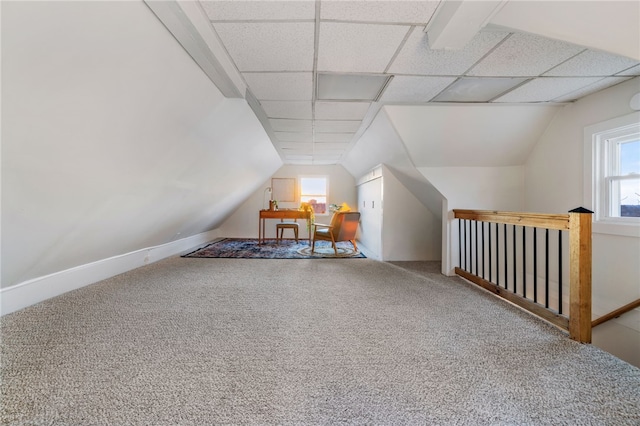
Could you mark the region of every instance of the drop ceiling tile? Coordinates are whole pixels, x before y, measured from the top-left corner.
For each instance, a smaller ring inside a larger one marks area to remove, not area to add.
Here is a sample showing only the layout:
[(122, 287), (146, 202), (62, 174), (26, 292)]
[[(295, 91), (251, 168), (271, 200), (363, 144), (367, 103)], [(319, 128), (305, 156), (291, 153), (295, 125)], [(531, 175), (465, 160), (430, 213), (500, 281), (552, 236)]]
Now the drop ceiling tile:
[(375, 100), (390, 77), (389, 75), (349, 74), (318, 73), (317, 96), (317, 100), (346, 100), (350, 101), (359, 100)]
[(627, 80), (632, 77), (608, 77), (587, 86), (567, 94), (553, 100), (555, 102), (568, 102), (576, 100), (580, 98), (604, 89)]
[(341, 158), (335, 160), (317, 159), (314, 156), (314, 159), (312, 163), (314, 165), (333, 165), (338, 164)]
[(321, 22), (320, 26), (317, 70), (322, 71), (347, 72), (383, 72), (409, 29), (409, 26), (340, 23), (330, 22)]
[(260, 100), (311, 100), (313, 90), (312, 73), (244, 73), (243, 75), (247, 83), (255, 97)]
[(358, 120), (363, 119), (369, 109), (370, 103), (366, 102), (323, 102), (317, 101), (315, 104), (315, 118), (328, 120), (335, 119)]
[(609, 76), (620, 72), (633, 66), (639, 62), (622, 56), (602, 52), (587, 50), (561, 64), (544, 74), (544, 76)]
[(260, 101), (261, 104), (265, 112), (269, 118), (281, 118), (304, 119), (312, 119), (312, 102), (298, 101)]
[(480, 32), (461, 50), (449, 50), (441, 49), (433, 50), (429, 47), (427, 34), (423, 31), (425, 27), (416, 27), (396, 58), (389, 69), (389, 73), (402, 74), (435, 75), (459, 75), (464, 73), (510, 33), (505, 32), (491, 31)]
[(358, 21), (363, 22), (406, 23), (425, 24), (430, 20), (438, 5), (438, 1), (372, 1), (368, 2), (358, 1), (333, 1), (323, 0), (321, 4), (321, 19), (326, 20)]
[(333, 150), (325, 149), (319, 149), (315, 144), (314, 146), (314, 157), (327, 157), (338, 156), (338, 157), (344, 154), (346, 150), (342, 149)]
[(325, 164), (329, 164), (331, 162), (335, 163), (336, 162), (340, 160), (342, 156), (342, 154), (336, 155), (322, 155), (314, 154), (313, 157), (314, 164), (320, 164), (320, 162), (325, 162)]
[(333, 142), (349, 142), (354, 138), (355, 133), (316, 133), (313, 138), (314, 142), (326, 143)]
[(525, 33), (514, 33), (471, 70), (466, 74), (472, 76), (537, 76), (584, 50), (582, 47)]
[(601, 80), (601, 77), (582, 77), (578, 78), (548, 77), (535, 79), (517, 88), (503, 96), (493, 102), (544, 102), (552, 100)]
[(282, 142), (312, 142), (313, 138), (311, 132), (282, 132), (274, 131), (275, 135), (278, 140)]
[(255, 22), (257, 23), (218, 23), (213, 25), (232, 58), (240, 71), (312, 71), (313, 67), (314, 37), (314, 22), (296, 22), (274, 23)]
[(486, 102), (493, 99), (527, 80), (526, 78), (502, 78), (480, 77), (466, 77), (459, 79), (433, 99), (434, 102)]
[(350, 144), (348, 143), (331, 143), (315, 142), (314, 145), (314, 149), (319, 152), (319, 151), (330, 150), (339, 150), (343, 151), (349, 148)]
[(286, 142), (282, 142), (277, 145), (278, 146), (284, 151), (298, 150), (299, 151), (313, 152), (313, 144), (311, 143), (306, 143)]
[(279, 132), (308, 132), (312, 130), (312, 120), (302, 120), (280, 119), (271, 119), (269, 120), (274, 131)]
[(356, 132), (359, 128), (361, 124), (361, 121), (354, 121), (324, 120), (316, 120), (314, 123), (314, 135), (317, 135), (319, 133), (343, 133)]
[(385, 90), (380, 100), (382, 102), (407, 102), (424, 103), (429, 101), (457, 79), (454, 77), (433, 77), (411, 76), (395, 76)]
[(209, 19), (213, 21), (236, 20), (282, 20), (286, 19), (291, 20), (315, 19), (315, 3), (313, 0), (283, 1), (265, 1), (261, 0), (253, 1), (227, 1), (215, 0), (213, 1), (201, 0), (201, 3)]
[(638, 65), (636, 66), (621, 72), (616, 75), (623, 76), (639, 76), (640, 74), (640, 65)]

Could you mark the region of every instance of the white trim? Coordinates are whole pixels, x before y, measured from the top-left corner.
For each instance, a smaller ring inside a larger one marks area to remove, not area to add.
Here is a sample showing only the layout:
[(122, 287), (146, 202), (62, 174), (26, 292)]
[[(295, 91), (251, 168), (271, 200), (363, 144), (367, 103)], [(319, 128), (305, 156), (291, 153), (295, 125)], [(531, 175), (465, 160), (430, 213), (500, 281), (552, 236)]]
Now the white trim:
[(189, 250), (196, 246), (214, 239), (218, 230), (213, 230), (164, 244), (146, 248), (104, 259), (32, 279), (0, 290), (0, 314), (5, 315), (65, 293), (100, 281), (131, 270)]
[(583, 192), (583, 202), (585, 207), (595, 212), (592, 232), (596, 233), (635, 237), (640, 237), (640, 225), (636, 222), (624, 222), (620, 220), (602, 218), (601, 213), (602, 208), (598, 204), (598, 199), (596, 199), (594, 188), (596, 184), (595, 180), (600, 176), (600, 163), (595, 150), (599, 135), (610, 130), (623, 127), (633, 126), (640, 122), (640, 112), (636, 112), (585, 127), (584, 130), (584, 150), (583, 177), (584, 181)]

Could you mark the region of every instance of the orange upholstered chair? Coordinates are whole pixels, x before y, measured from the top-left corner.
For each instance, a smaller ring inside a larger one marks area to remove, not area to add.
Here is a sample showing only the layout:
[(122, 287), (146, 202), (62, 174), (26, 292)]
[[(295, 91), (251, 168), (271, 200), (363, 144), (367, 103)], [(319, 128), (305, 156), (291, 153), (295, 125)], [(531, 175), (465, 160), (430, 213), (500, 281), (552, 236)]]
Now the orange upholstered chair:
[(350, 241), (357, 252), (356, 238), (356, 234), (360, 218), (360, 212), (348, 212), (338, 212), (334, 213), (330, 225), (315, 223), (314, 226), (312, 246), (312, 253), (315, 253), (315, 240), (322, 240), (331, 241), (336, 255), (338, 254), (337, 250), (336, 243), (340, 241)]

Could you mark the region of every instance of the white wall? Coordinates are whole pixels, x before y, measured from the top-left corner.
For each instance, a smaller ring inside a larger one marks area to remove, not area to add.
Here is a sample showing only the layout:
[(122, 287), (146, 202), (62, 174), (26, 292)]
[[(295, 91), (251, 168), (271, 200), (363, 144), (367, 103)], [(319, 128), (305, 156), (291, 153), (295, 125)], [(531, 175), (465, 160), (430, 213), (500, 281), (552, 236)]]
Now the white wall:
[(214, 229), (250, 194), (283, 163), (245, 100), (225, 98), (143, 2), (2, 2), (2, 288), (6, 288), (39, 277), (142, 249), (162, 245)]
[[(389, 250), (396, 250), (393, 256), (394, 260), (436, 260), (441, 258), (441, 213), (442, 195), (416, 168), (407, 151), (405, 144), (398, 134), (384, 107), (379, 113), (366, 131), (347, 155), (344, 161), (345, 168), (354, 176), (359, 178), (378, 165), (384, 164), (385, 170), (393, 174), (393, 180), (389, 184), (396, 190), (392, 194), (385, 190), (385, 209), (391, 206), (392, 210), (406, 204), (406, 211), (398, 212), (388, 217), (400, 217), (411, 220), (407, 223), (393, 225), (403, 230), (412, 228), (422, 233), (417, 241), (410, 232), (400, 232), (404, 236), (409, 236), (409, 241), (405, 241), (405, 245), (393, 243), (389, 245)], [(390, 244), (381, 240), (379, 244), (370, 241), (370, 245), (381, 245)], [(386, 202), (390, 199), (394, 200), (391, 205)], [(396, 242), (401, 240), (393, 238)], [(425, 238), (431, 238), (428, 242)], [(420, 205), (415, 204), (416, 200)]]
[(441, 259), (441, 226), (434, 214), (417, 199), (387, 167), (383, 166), (383, 192), (384, 196), (383, 211), (383, 222), (382, 233), (383, 249), (382, 258), (386, 261), (432, 261)]
[(442, 243), (442, 272), (449, 275), (453, 274), (453, 269), (456, 265), (456, 258), (458, 251), (458, 229), (453, 217), (453, 209), (482, 209), (512, 211), (522, 211), (523, 206), (524, 174), (522, 166), (508, 166), (506, 167), (422, 167), (417, 169), (445, 196), (446, 200), (443, 204)]
[[(341, 165), (319, 166), (284, 165), (267, 180), (263, 180), (261, 184), (227, 220), (218, 229), (220, 236), (232, 238), (258, 238), (258, 213), (260, 209), (268, 208), (268, 201), (263, 203), (263, 200), (269, 200), (270, 196), (269, 192), (265, 194), (264, 189), (271, 185), (271, 178), (297, 178), (301, 176), (328, 176), (329, 183), (327, 204), (340, 204), (346, 201), (355, 211), (357, 202), (354, 178)], [(266, 238), (275, 238), (275, 225), (278, 221), (266, 220)], [(323, 223), (329, 223), (331, 215), (328, 211), (326, 215), (316, 215), (316, 222)], [(291, 203), (279, 203), (279, 208), (297, 208), (300, 204), (299, 200)], [(308, 233), (305, 226), (300, 226), (300, 238), (308, 238)], [(292, 235), (285, 235), (286, 239)]]
[[(583, 133), (584, 127), (631, 113), (629, 102), (632, 96), (640, 90), (640, 78), (636, 78), (584, 98), (572, 105), (565, 107), (556, 117), (532, 151), (525, 165), (525, 209), (530, 211), (562, 213), (586, 203), (583, 197), (584, 177), (583, 148), (584, 142)], [(640, 239), (593, 232), (593, 317), (605, 314), (640, 297)], [(637, 309), (604, 326), (596, 327), (593, 332), (593, 343), (640, 367), (640, 311)]]

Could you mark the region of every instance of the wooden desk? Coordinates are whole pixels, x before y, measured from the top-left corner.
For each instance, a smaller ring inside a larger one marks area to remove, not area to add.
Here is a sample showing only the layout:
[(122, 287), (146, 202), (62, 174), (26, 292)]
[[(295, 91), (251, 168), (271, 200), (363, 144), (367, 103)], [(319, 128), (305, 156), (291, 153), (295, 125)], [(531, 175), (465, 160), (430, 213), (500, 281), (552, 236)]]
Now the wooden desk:
[[(310, 219), (310, 212), (306, 211), (294, 210), (288, 210), (285, 209), (281, 210), (259, 210), (259, 239), (258, 244), (264, 243), (265, 237), (265, 219), (305, 219), (309, 225)], [(309, 243), (311, 243), (311, 232), (309, 232)]]

